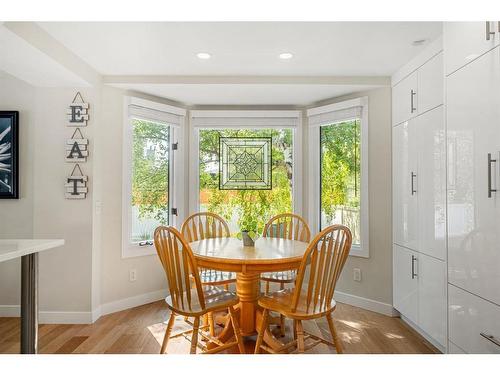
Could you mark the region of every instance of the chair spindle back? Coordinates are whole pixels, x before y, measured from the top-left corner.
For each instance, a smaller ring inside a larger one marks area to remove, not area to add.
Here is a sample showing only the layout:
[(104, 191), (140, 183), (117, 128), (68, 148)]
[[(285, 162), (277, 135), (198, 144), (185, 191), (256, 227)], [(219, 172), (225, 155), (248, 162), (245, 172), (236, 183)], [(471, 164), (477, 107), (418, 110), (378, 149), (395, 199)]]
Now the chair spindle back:
[[(205, 309), (205, 302), (198, 270), (197, 264), (192, 251), (189, 245), (179, 231), (173, 227), (161, 226), (155, 229), (154, 238), (155, 247), (166, 274), (169, 286), (170, 295), (175, 308), (181, 311), (187, 311), (191, 310), (192, 303), (195, 299), (199, 301), (201, 308)], [(191, 283), (190, 276), (194, 278), (195, 288), (191, 288)]]
[[(333, 225), (324, 229), (313, 239), (305, 253), (299, 269), (292, 304), (294, 311), (295, 311), (300, 300), (301, 295), (305, 296), (306, 306), (306, 312), (324, 309), (332, 300), (336, 284), (350, 251), (352, 240), (351, 230), (343, 225)], [(304, 285), (308, 289), (302, 290)]]
[(265, 226), (263, 233), (263, 237), (280, 238), (296, 240), (304, 242), (309, 242), (311, 236), (309, 227), (306, 221), (301, 216), (291, 213), (285, 213), (274, 216), (270, 219)]
[(213, 238), (230, 237), (229, 227), (225, 220), (220, 216), (214, 213), (206, 212), (200, 212), (192, 215), (187, 218), (182, 225), (181, 232), (188, 242), (192, 242), (208, 238)]

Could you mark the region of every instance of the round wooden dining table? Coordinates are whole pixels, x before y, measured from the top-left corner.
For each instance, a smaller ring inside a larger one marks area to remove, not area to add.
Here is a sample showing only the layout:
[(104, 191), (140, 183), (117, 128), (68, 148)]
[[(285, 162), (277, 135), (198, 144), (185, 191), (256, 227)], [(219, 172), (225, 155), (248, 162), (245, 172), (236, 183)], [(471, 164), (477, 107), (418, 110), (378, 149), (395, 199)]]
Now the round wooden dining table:
[[(295, 240), (277, 238), (263, 237), (256, 240), (254, 247), (244, 247), (242, 241), (235, 238), (210, 238), (190, 243), (193, 252), (199, 267), (223, 271), (236, 272), (236, 292), (240, 301), (237, 311), (239, 318), (242, 336), (252, 336), (257, 334), (256, 327), (260, 326), (261, 315), (258, 306), (258, 300), (260, 293), (260, 274), (266, 272), (291, 270), (297, 269), (307, 248), (308, 243)], [(223, 342), (227, 342), (234, 335), (231, 324), (226, 324), (218, 339)], [(267, 330), (263, 339), (272, 349), (283, 345)]]

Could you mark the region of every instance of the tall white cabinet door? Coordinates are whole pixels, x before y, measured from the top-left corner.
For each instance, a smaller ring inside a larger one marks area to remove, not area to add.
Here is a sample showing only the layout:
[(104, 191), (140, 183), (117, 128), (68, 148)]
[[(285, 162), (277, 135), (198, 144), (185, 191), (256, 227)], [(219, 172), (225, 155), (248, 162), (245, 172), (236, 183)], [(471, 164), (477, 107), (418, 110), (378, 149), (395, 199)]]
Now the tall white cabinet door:
[[(495, 303), (500, 304), (500, 181), (499, 175), (500, 127), (500, 47), (497, 47), (447, 78), (447, 124), (448, 146), (448, 264), (449, 282)], [(489, 187), (499, 190), (488, 195)], [(497, 161), (488, 163), (488, 154)]]
[(413, 249), (417, 249), (418, 242), (417, 231), (418, 218), (417, 215), (417, 142), (415, 120), (411, 120), (398, 125), (393, 128), (393, 230), (394, 242), (400, 245)]
[(444, 48), (446, 52), (445, 67), (446, 76), (448, 75), (500, 44), (500, 33), (498, 33), (498, 22), (494, 22), (488, 21), (490, 30), (489, 41), (487, 38), (487, 23), (486, 22), (444, 22)]
[(417, 176), (418, 184), (418, 250), (423, 253), (444, 260), (446, 255), (446, 146), (443, 105), (419, 116), (416, 120), (418, 151), (418, 172)]
[(444, 103), (444, 86), (443, 63), (443, 52), (441, 52), (426, 63), (418, 70), (418, 113), (421, 114)]
[(393, 121), (393, 125), (399, 124), (412, 118), (417, 115), (417, 86), (418, 82), (417, 77), (417, 73), (416, 71), (394, 86), (392, 90), (393, 103), (392, 107), (393, 113), (392, 119)]
[(418, 271), (417, 269), (418, 265), (417, 253), (394, 244), (393, 251), (393, 303), (395, 308), (403, 315), (415, 323), (417, 323), (418, 305), (418, 280), (416, 275)]
[(446, 267), (445, 262), (420, 253), (418, 259), (417, 276), (419, 284), (418, 291), (418, 323), (421, 329), (444, 347), (446, 344), (446, 316), (447, 312), (446, 289)]

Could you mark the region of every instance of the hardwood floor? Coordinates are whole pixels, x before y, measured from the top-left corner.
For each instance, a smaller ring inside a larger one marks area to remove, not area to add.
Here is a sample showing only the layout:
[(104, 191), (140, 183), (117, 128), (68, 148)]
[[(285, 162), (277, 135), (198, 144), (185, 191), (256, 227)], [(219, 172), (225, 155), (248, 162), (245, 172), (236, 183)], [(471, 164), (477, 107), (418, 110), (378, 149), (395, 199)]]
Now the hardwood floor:
[[(39, 353), (159, 353), (168, 315), (168, 311), (163, 300), (101, 317), (93, 324), (81, 325), (41, 324), (39, 330)], [(344, 346), (345, 353), (419, 353), (423, 354), (438, 353), (437, 349), (409, 327), (400, 318), (392, 318), (345, 304), (338, 304), (334, 319), (339, 336)], [(20, 322), (18, 318), (0, 318), (0, 353), (19, 353), (19, 340)], [(304, 322), (304, 329), (330, 339), (326, 319)], [(180, 337), (170, 341), (167, 352), (188, 354), (190, 342)], [(311, 353), (335, 353), (334, 349), (324, 345), (318, 345)], [(174, 327), (173, 334), (186, 328), (182, 318), (178, 318)], [(247, 353), (252, 353), (255, 338), (245, 339)], [(291, 325), (288, 321), (285, 341), (289, 339)]]

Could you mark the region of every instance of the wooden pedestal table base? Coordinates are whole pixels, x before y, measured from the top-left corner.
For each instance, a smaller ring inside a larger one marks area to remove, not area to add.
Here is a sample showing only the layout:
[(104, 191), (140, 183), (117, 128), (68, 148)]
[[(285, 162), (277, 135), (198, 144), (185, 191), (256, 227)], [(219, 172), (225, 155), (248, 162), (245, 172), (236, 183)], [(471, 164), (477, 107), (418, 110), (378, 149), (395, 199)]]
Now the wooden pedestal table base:
[[(262, 320), (262, 311), (258, 306), (258, 300), (260, 293), (260, 273), (237, 273), (237, 279), (236, 290), (240, 300), (240, 304), (234, 309), (240, 322), (241, 335), (245, 337), (258, 335), (257, 329), (260, 325)], [(223, 329), (217, 338), (224, 343), (232, 341), (234, 336), (233, 327), (227, 319)], [(264, 343), (273, 349), (278, 350), (283, 344), (275, 338), (275, 336), (267, 329), (264, 338)]]

